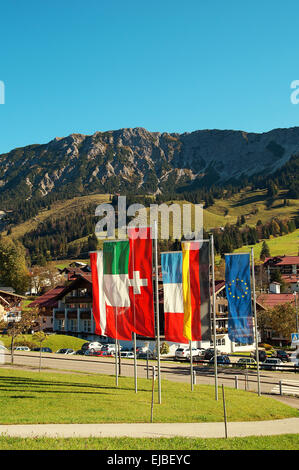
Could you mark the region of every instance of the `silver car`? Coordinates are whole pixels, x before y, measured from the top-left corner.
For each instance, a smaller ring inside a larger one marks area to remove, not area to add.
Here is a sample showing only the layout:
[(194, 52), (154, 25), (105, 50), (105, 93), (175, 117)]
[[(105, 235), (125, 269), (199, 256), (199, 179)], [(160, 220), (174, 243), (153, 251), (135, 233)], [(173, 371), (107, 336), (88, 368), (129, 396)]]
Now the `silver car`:
[(283, 369), (283, 363), (280, 359), (276, 358), (267, 358), (261, 365), (261, 369), (266, 370), (279, 370)]
[[(175, 352), (175, 360), (178, 360), (183, 359), (188, 360), (190, 357), (190, 349), (188, 348), (178, 348)], [(192, 347), (192, 356), (197, 356), (199, 351), (198, 348)]]

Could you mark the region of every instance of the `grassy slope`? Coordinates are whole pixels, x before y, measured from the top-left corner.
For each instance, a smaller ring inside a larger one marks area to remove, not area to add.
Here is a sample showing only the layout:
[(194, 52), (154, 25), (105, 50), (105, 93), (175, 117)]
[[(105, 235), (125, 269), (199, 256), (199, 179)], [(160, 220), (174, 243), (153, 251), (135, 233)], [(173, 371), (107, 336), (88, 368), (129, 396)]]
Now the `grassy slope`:
[[(47, 347), (51, 348), (53, 352), (54, 352), (61, 348), (69, 348), (77, 350), (81, 348), (81, 347), (86, 341), (82, 339), (70, 336), (64, 335), (57, 335), (49, 335), (46, 340), (42, 342), (42, 347)], [(32, 335), (19, 335), (16, 340), (17, 343), (21, 341), (22, 339), (28, 341), (35, 343), (38, 348), (40, 344), (32, 339)], [(11, 338), (7, 335), (1, 335), (0, 340), (4, 345), (5, 347), (9, 348), (11, 343)]]
[[(299, 229), (289, 234), (280, 237), (272, 238), (265, 241), (269, 247), (271, 256), (284, 255), (284, 254), (289, 255), (297, 255), (299, 247)], [(254, 245), (250, 245), (241, 248), (234, 251), (235, 253), (242, 252), (250, 252), (252, 246), (254, 250), (254, 254), (255, 260), (259, 262), (260, 258), (260, 254), (262, 247), (262, 241), (258, 244)]]
[(109, 202), (110, 194), (90, 194), (92, 195), (78, 197), (65, 201), (60, 201), (53, 204), (49, 210), (44, 210), (40, 212), (37, 216), (22, 223), (12, 228), (12, 232), (10, 237), (15, 238), (19, 238), (29, 231), (34, 230), (38, 225), (41, 222), (52, 216), (58, 217), (67, 216), (72, 210), (76, 210), (81, 207), (88, 205), (91, 203), (100, 204), (104, 202)]
[[(226, 223), (234, 224), (237, 220), (238, 216), (245, 215), (247, 225), (255, 226), (258, 220), (265, 222), (271, 219), (272, 217), (287, 218), (295, 216), (299, 210), (299, 200), (289, 199), (290, 206), (283, 206), (287, 191), (280, 191), (272, 206), (268, 209), (266, 202), (266, 190), (251, 191), (245, 190), (239, 191), (241, 192), (226, 200), (216, 200), (213, 206), (209, 207), (209, 212), (224, 217), (227, 210), (229, 212), (225, 217)], [(258, 213), (254, 213), (257, 209)]]
[[(150, 422), (151, 404), (151, 380), (139, 379), (139, 390), (137, 396), (134, 389), (134, 378), (119, 377), (119, 387), (115, 387), (115, 377), (96, 374), (79, 374), (40, 373), (14, 369), (0, 368), (0, 388), (1, 424), (72, 423), (87, 423)], [(196, 385), (193, 392), (190, 391), (190, 385), (163, 380), (162, 387), (164, 398), (161, 405), (154, 407), (154, 422), (223, 422), (223, 411), (222, 400), (215, 402), (214, 387), (207, 385)], [(295, 417), (299, 417), (299, 411), (268, 397), (258, 397), (255, 393), (227, 388), (225, 393), (228, 413), (228, 421), (254, 421)], [(157, 404), (157, 393), (155, 393), (155, 404)]]
[[(216, 227), (223, 226), (228, 223), (232, 224), (236, 223), (238, 216), (245, 215), (247, 225), (255, 226), (258, 220), (265, 222), (276, 216), (280, 218), (287, 218), (295, 216), (299, 210), (299, 200), (289, 200), (290, 206), (284, 206), (283, 203), (287, 192), (281, 190), (272, 207), (268, 208), (266, 202), (266, 190), (251, 191), (244, 189), (239, 193), (228, 199), (215, 200), (215, 203), (207, 209), (204, 209), (203, 220), (204, 226), (206, 230)], [(110, 200), (110, 195), (96, 194), (74, 198), (68, 201), (59, 202), (52, 205), (51, 209), (42, 211), (38, 216), (19, 225), (13, 228), (10, 236), (14, 238), (18, 238), (22, 236), (27, 232), (37, 227), (38, 223), (54, 215), (57, 217), (66, 216), (75, 208), (83, 207), (88, 204), (93, 203), (99, 204)], [(273, 251), (272, 255), (279, 254), (297, 254), (298, 238), (298, 231), (292, 234), (269, 241)], [(255, 252), (258, 258), (261, 246), (255, 245)], [(182, 206), (187, 201), (173, 201), (180, 205), (182, 214)], [(67, 265), (67, 262), (61, 261), (59, 267)], [(172, 220), (170, 220), (170, 234), (172, 234)], [(75, 240), (70, 244), (75, 244), (83, 240)]]

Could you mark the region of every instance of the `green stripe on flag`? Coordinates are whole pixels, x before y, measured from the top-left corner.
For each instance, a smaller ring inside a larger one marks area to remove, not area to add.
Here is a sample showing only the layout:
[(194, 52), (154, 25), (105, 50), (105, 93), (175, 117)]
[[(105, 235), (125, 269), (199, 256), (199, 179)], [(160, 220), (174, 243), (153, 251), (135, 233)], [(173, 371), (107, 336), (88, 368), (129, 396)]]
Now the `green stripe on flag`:
[(103, 248), (103, 268), (104, 274), (128, 274), (129, 254), (129, 241), (124, 240), (122, 241), (116, 241), (110, 242), (108, 241), (104, 243)]

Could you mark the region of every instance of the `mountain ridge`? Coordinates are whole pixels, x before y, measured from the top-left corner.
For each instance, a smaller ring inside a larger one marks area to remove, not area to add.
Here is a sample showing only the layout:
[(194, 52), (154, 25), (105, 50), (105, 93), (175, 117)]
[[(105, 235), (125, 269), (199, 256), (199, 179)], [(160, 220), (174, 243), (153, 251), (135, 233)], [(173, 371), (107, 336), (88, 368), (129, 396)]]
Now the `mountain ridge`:
[(181, 133), (151, 132), (141, 127), (135, 127), (94, 133), (90, 135), (73, 133), (65, 137), (56, 137), (45, 144), (33, 144), (15, 149), (0, 155), (0, 194), (2, 201), (20, 193), (26, 200), (38, 194), (41, 198), (54, 191), (59, 191), (66, 186), (74, 186), (79, 193), (83, 189), (88, 192), (139, 192), (155, 194), (165, 192), (169, 187), (173, 190), (182, 187), (191, 188), (197, 185), (221, 184), (258, 174), (271, 174), (288, 162), (294, 154), (299, 154), (299, 127), (273, 129), (267, 132), (257, 133), (234, 130), (207, 129)]

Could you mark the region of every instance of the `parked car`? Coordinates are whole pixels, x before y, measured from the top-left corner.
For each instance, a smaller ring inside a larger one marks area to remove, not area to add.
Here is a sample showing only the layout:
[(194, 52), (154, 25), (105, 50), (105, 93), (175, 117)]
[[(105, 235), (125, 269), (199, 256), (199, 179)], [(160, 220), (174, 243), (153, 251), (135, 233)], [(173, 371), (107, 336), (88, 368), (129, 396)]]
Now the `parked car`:
[(101, 350), (103, 351), (97, 351), (98, 355), (100, 356), (113, 357), (114, 355), (114, 351), (105, 351)]
[(84, 343), (81, 347), (81, 349), (85, 351), (86, 350), (90, 349), (97, 350), (101, 350), (102, 348), (102, 344), (98, 342), (86, 342), (88, 343)]
[[(268, 357), (265, 351), (263, 350), (258, 350), (258, 357), (260, 362), (264, 362), (267, 358)], [(255, 359), (256, 359), (256, 351), (254, 351), (251, 353), (251, 357)]]
[[(180, 347), (181, 348), (177, 348), (175, 352), (175, 360), (185, 359), (186, 360), (190, 359), (190, 350), (187, 346), (186, 348)], [(198, 354), (198, 349), (194, 347), (192, 347), (192, 356), (197, 356)]]
[(261, 365), (261, 369), (268, 370), (278, 370), (282, 367), (279, 367), (283, 364), (280, 358), (274, 358), (270, 357), (272, 358), (267, 358)]
[[(137, 354), (143, 352), (143, 347), (141, 346), (137, 346), (136, 348), (136, 352)], [(130, 348), (130, 351), (133, 352), (134, 352), (134, 347)]]
[(63, 349), (59, 349), (57, 352), (56, 350), (56, 353), (61, 354), (68, 355), (66, 354), (71, 354), (75, 351), (73, 349), (67, 348), (61, 348)]
[[(214, 357), (215, 351), (214, 353), (214, 348), (208, 348), (210, 349), (206, 349), (204, 353), (204, 358), (205, 360), (209, 360)], [(216, 354), (219, 355), (220, 353), (220, 351), (216, 349)]]
[(291, 360), (289, 356), (286, 351), (282, 350), (277, 350), (274, 356), (274, 357), (278, 358), (283, 362), (290, 362)]
[(146, 361), (147, 357), (149, 359), (153, 359), (154, 356), (152, 351), (148, 350), (149, 351), (141, 351), (137, 353), (138, 360), (139, 359), (145, 359)]
[(121, 353), (121, 357), (124, 358), (130, 358), (130, 359), (134, 358), (134, 353), (132, 352), (126, 351), (122, 351)]
[[(101, 349), (104, 351), (115, 354), (115, 344), (107, 344), (103, 345)], [(122, 346), (120, 344), (119, 347), (120, 351), (122, 350)]]
[(198, 348), (198, 354), (200, 355), (204, 355), (206, 350), (207, 349), (202, 348)]
[[(196, 348), (196, 352), (192, 347), (192, 362), (199, 362), (199, 359), (202, 360), (203, 360), (206, 350), (201, 348)], [(189, 354), (187, 358), (187, 361), (190, 361), (190, 351), (187, 347), (187, 351), (189, 351)], [(195, 358), (199, 358), (198, 359), (195, 360)]]
[[(217, 355), (217, 365), (229, 365), (231, 362), (228, 356), (226, 355)], [(209, 364), (214, 364), (214, 357), (209, 360)]]
[(197, 363), (204, 362), (204, 356), (203, 354), (199, 354), (197, 355), (196, 355), (193, 357), (192, 358), (193, 363)]
[[(203, 359), (205, 351), (204, 349), (196, 348), (196, 353), (192, 348), (192, 362), (198, 362)], [(190, 352), (188, 349), (189, 353), (186, 359), (190, 362), (191, 358), (190, 356)]]
[(257, 365), (257, 363), (254, 358), (248, 357), (241, 357), (237, 362), (238, 365), (246, 367), (255, 366)]
[(113, 353), (109, 352), (111, 351), (95, 350), (90, 349), (85, 351), (84, 355), (88, 356), (107, 357), (113, 357)]
[(15, 346), (15, 351), (30, 351), (30, 348), (26, 346), (17, 346), (16, 348)]
[(50, 348), (46, 347), (41, 347), (43, 348), (35, 347), (37, 348), (33, 348), (32, 351), (39, 351), (47, 353), (52, 353), (52, 350)]
[(99, 355), (101, 351), (96, 351), (91, 349), (87, 349), (86, 351), (85, 349), (84, 355), (89, 356), (97, 356)]
[(71, 354), (78, 355), (85, 355), (85, 350), (84, 352), (81, 348), (80, 350), (74, 351), (75, 352)]

